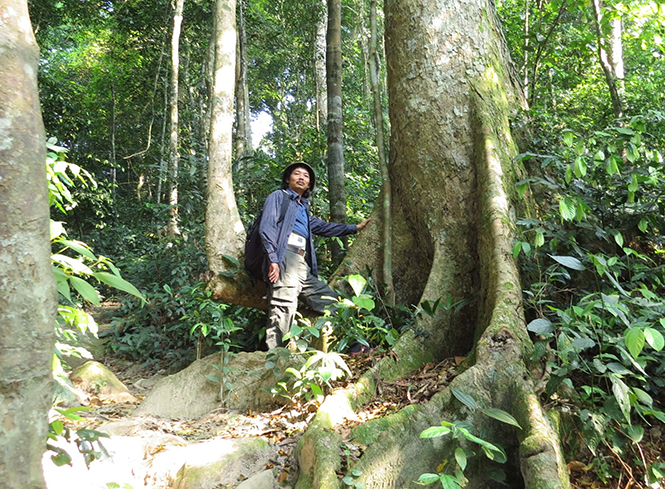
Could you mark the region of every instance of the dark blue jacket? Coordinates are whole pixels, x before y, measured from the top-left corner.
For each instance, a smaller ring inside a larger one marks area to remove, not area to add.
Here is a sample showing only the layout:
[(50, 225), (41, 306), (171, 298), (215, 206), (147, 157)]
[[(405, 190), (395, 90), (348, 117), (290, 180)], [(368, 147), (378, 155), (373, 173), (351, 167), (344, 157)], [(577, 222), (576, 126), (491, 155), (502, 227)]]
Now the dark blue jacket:
[[(269, 263), (280, 263), (280, 268), (286, 252), (288, 237), (292, 231), (297, 214), (297, 201), (299, 197), (297, 193), (290, 189), (273, 191), (267, 198), (263, 208), (263, 212), (259, 230), (262, 241), (267, 253)], [(312, 236), (314, 234), (326, 237), (342, 236), (357, 233), (357, 225), (329, 223), (311, 215), (309, 211), (309, 200), (301, 197), (301, 201), (305, 206), (309, 220), (310, 235), (307, 241), (306, 260), (315, 276), (318, 276), (318, 271)], [(282, 221), (278, 223), (283, 197), (291, 200), (286, 212)]]

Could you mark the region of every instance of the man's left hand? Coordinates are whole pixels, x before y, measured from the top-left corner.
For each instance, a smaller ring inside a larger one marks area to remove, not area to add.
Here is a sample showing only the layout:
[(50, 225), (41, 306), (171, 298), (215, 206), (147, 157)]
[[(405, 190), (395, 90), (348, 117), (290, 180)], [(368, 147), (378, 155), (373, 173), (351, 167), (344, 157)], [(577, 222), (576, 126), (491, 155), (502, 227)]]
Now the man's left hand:
[(358, 232), (362, 231), (364, 227), (368, 224), (371, 219), (372, 218), (368, 218), (357, 224), (357, 230)]

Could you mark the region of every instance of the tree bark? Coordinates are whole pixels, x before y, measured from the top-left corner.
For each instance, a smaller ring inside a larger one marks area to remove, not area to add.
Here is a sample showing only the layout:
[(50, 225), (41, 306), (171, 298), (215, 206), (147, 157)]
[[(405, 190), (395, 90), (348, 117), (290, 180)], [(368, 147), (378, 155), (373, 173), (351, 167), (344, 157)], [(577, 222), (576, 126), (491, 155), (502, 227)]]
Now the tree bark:
[(594, 15), (594, 23), (596, 31), (599, 61), (603, 70), (610, 95), (614, 114), (617, 119), (623, 116), (623, 82), (624, 74), (621, 32), (621, 18), (611, 19), (609, 21), (611, 31), (609, 37), (604, 32), (603, 26), (605, 22), (603, 10), (604, 8), (600, 0), (592, 0)]
[(317, 22), (316, 37), (314, 45), (315, 50), (314, 55), (314, 69), (316, 88), (316, 107), (317, 109), (316, 116), (317, 131), (319, 131), (327, 126), (328, 116), (328, 107), (326, 81), (326, 35), (328, 19), (326, 0), (322, 0), (323, 6), (321, 15)]
[(234, 171), (238, 171), (237, 170), (243, 157), (252, 155), (252, 148), (250, 118), (249, 93), (247, 73), (247, 44), (244, 15), (245, 9), (245, 0), (240, 0), (238, 4), (238, 25), (237, 48), (236, 77), (236, 154)]
[[(328, 0), (328, 20), (326, 58), (328, 114), (327, 134), (328, 146), (327, 152), (330, 220), (337, 223), (346, 223), (346, 204), (343, 143), (342, 108), (342, 62), (341, 39), (341, 0)], [(333, 261), (338, 264), (342, 257), (342, 249), (338, 244), (333, 242), (331, 246)], [(346, 240), (342, 238), (342, 240), (346, 247)]]
[(38, 50), (31, 27), (27, 3), (23, 0), (5, 0), (0, 11), (0, 172), (0, 281), (2, 292), (0, 299), (0, 449), (0, 472), (2, 476), (2, 486), (8, 489), (41, 489), (45, 487), (41, 466), (48, 428), (48, 412), (52, 402), (53, 388), (51, 370), (54, 342), (53, 323), (56, 311), (56, 291), (50, 265), (49, 224), (49, 207), (45, 168), (45, 136), (40, 110), (37, 84)]
[(373, 99), (373, 110), (376, 134), (376, 142), (379, 160), (379, 164), (382, 180), (381, 203), (383, 207), (382, 231), (382, 281), (386, 286), (388, 304), (395, 306), (395, 292), (392, 271), (392, 216), (391, 203), (392, 193), (390, 179), (385, 151), (384, 130), (383, 112), (381, 100), (381, 65), (377, 47), (377, 0), (370, 0), (370, 34), (369, 55), (370, 75)]
[(209, 149), (207, 206), (206, 213), (206, 250), (209, 266), (214, 275), (209, 284), (214, 298), (246, 306), (265, 308), (265, 300), (261, 297), (266, 287), (262, 284), (255, 288), (237, 264), (224, 256), (242, 260), (246, 233), (239, 216), (234, 194), (232, 175), (233, 145), (233, 106), (234, 98), (236, 50), (236, 0), (217, 0), (215, 7), (215, 61), (213, 73), (213, 89)]
[[(450, 385), (472, 397), (481, 409), (472, 409), (460, 403), (448, 388), (421, 406), (411, 406), (387, 419), (352, 430), (350, 437), (368, 446), (359, 461), (348, 469), (362, 474), (353, 479), (367, 488), (411, 488), (421, 473), (435, 472), (443, 460), (454, 461), (455, 441), (445, 438), (434, 441), (418, 438), (421, 431), (442, 421), (467, 420), (490, 442), (501, 445), (508, 453), (507, 482), (510, 487), (543, 488), (569, 488), (559, 440), (536, 396), (527, 363), (532, 347), (525, 325), (518, 269), (511, 255), (512, 224), (518, 199), (514, 187), (522, 171), (512, 162), (517, 149), (511, 137), (509, 119), (512, 107), (525, 104), (517, 80), (510, 77), (510, 61), (491, 0), (386, 0), (386, 44), (391, 124), (390, 166), (394, 209), (394, 279), (399, 302), (417, 304), (424, 300), (472, 301), (457, 314), (448, 308), (418, 320), (414, 333), (405, 333), (394, 347), (395, 357), (385, 359), (353, 387), (327, 400), (299, 444), (300, 477), (296, 487), (336, 488), (340, 437), (333, 431), (347, 417), (353, 416), (352, 405), (360, 405), (376, 393), (376, 385), (383, 379), (394, 379), (424, 364), (456, 356), (468, 356), (466, 368)], [(381, 266), (375, 247), (380, 210), (375, 207), (375, 218), (359, 237), (345, 259), (346, 273)], [(493, 463), (477, 455), (465, 470), (469, 488), (489, 488), (487, 474)], [(482, 408), (500, 408), (515, 416), (522, 430), (498, 422), (482, 413)]]
[(169, 213), (168, 234), (171, 235), (179, 234), (178, 223), (178, 191), (179, 153), (179, 139), (178, 135), (179, 127), (179, 115), (178, 111), (179, 97), (179, 46), (181, 29), (183, 14), (184, 0), (176, 0), (173, 21), (173, 26), (171, 48), (172, 67), (171, 68), (171, 104), (170, 153), (168, 179), (169, 204), (171, 208)]

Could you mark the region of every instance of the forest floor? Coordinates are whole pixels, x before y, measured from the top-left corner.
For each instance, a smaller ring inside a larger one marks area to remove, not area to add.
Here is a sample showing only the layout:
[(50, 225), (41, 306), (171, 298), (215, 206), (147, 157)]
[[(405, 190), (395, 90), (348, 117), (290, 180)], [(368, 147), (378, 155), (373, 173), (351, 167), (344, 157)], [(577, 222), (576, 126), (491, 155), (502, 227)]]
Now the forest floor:
[[(171, 420), (157, 417), (141, 416), (141, 429), (155, 433), (179, 437), (189, 443), (221, 438), (226, 439), (261, 437), (275, 447), (275, 454), (264, 467), (279, 474), (278, 481), (283, 488), (293, 487), (298, 476), (295, 449), (298, 441), (318, 409), (316, 400), (307, 402), (293, 403), (269, 412), (249, 412), (240, 413), (219, 409), (200, 419), (188, 420)], [(339, 473), (340, 481), (362, 454), (365, 447), (351, 438), (351, 431), (354, 426), (398, 411), (407, 405), (424, 403), (447, 386), (457, 373), (457, 369), (463, 358), (451, 358), (437, 364), (427, 364), (411, 375), (394, 382), (380, 382), (375, 397), (358, 412), (356, 417), (338, 428), (343, 441), (340, 448), (342, 464)], [(168, 365), (146, 368), (128, 361), (107, 355), (102, 361), (127, 387), (138, 403), (117, 403), (92, 396), (89, 401), (89, 411), (82, 412), (80, 421), (65, 420), (65, 424), (73, 431), (84, 428), (94, 430), (105, 424), (131, 421), (133, 412), (148, 392), (142, 385), (145, 380), (164, 375), (168, 370)], [(638, 482), (641, 470), (609, 453), (607, 459), (620, 476), (615, 480), (604, 483), (596, 475), (593, 464), (583, 460), (575, 460), (567, 463), (574, 489), (591, 488), (634, 488), (645, 487)], [(353, 375), (332, 384), (332, 389), (343, 388), (356, 381), (368, 369), (391, 352), (372, 351), (344, 359)], [(663, 453), (665, 435), (657, 428), (651, 435), (654, 442), (644, 445), (649, 451), (649, 459)], [(158, 489), (169, 486), (146, 479), (143, 486)]]

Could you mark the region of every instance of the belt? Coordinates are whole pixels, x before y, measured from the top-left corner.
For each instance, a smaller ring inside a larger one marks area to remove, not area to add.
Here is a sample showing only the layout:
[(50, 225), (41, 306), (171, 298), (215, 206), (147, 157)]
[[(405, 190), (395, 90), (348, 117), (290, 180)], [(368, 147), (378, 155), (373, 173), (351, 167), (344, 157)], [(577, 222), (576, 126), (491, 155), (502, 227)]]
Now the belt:
[(304, 257), (306, 253), (305, 249), (301, 248), (288, 244), (287, 245), (287, 250), (289, 250), (295, 253), (300, 255), (300, 256)]

